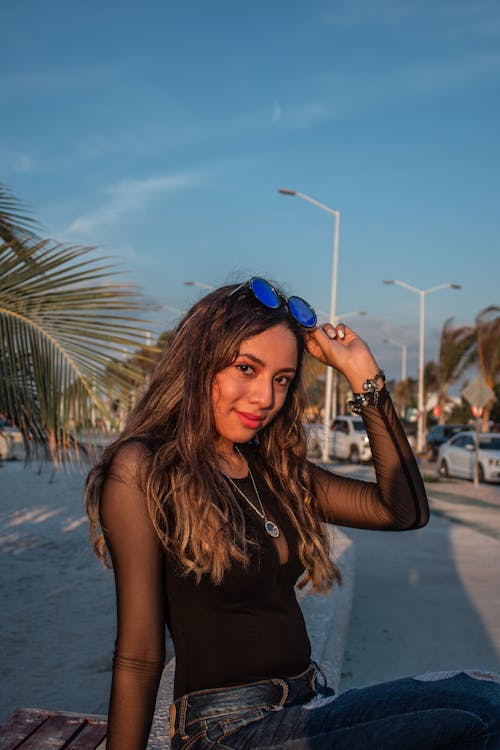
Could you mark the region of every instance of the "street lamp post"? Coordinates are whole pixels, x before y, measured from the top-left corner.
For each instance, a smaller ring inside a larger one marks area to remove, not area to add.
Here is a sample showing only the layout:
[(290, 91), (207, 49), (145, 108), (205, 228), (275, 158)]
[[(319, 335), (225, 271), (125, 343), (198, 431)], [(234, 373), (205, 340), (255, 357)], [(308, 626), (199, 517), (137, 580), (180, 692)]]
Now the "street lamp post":
[(417, 452), (421, 453), (424, 449), (425, 428), (426, 420), (426, 411), (424, 401), (424, 333), (425, 311), (425, 296), (429, 294), (445, 288), (457, 289), (461, 289), (461, 285), (453, 283), (444, 283), (425, 290), (413, 286), (403, 281), (397, 280), (384, 280), (384, 284), (396, 284), (420, 295), (420, 314), (419, 337), (419, 356), (418, 379), (418, 412), (417, 435)]
[[(401, 347), (401, 382), (404, 383), (407, 377), (406, 373), (407, 371), (407, 344), (393, 339), (388, 338), (384, 338), (382, 341), (393, 345)], [(401, 399), (401, 407), (400, 414), (404, 419), (405, 413), (405, 408), (406, 406), (404, 396)]]
[(407, 344), (398, 341), (393, 339), (387, 338), (382, 339), (383, 343), (388, 343), (397, 346), (401, 347), (402, 352), (401, 367), (401, 381), (406, 381), (407, 353)]
[[(280, 188), (278, 192), (283, 195), (290, 196), (296, 196), (316, 206), (334, 217), (334, 231), (332, 272), (330, 302), (330, 321), (334, 324), (336, 315), (336, 299), (338, 267), (339, 228), (340, 220), (340, 211), (331, 208), (307, 195), (300, 192), (284, 188)], [(324, 428), (324, 434), (322, 456), (323, 461), (327, 462), (329, 457), (328, 453), (329, 431), (332, 418), (336, 416), (336, 403), (333, 404), (333, 412), (332, 410), (333, 370), (331, 367), (327, 367), (325, 389)]]
[[(333, 420), (337, 417), (338, 411), (338, 402), (339, 382), (338, 371), (332, 371), (332, 385), (331, 392), (332, 390), (331, 403), (331, 415), (329, 419), (330, 426)], [(335, 316), (335, 318), (329, 318), (333, 325), (336, 325), (339, 321), (343, 321), (350, 317), (357, 316), (367, 316), (367, 311), (350, 311)], [(343, 405), (340, 410), (340, 414), (344, 416), (345, 412)], [(327, 314), (320, 310), (316, 311), (328, 318)], [(330, 372), (333, 368), (329, 368)]]

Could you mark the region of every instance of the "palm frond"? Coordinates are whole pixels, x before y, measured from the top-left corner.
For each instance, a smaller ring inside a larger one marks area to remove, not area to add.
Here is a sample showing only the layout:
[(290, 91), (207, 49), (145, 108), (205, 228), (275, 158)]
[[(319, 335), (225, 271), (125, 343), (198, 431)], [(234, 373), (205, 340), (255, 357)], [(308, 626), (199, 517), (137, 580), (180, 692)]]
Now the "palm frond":
[(447, 385), (455, 383), (470, 363), (470, 353), (474, 345), (475, 339), (475, 332), (473, 327), (469, 326), (465, 326), (457, 327), (453, 326), (453, 318), (450, 318), (444, 323), (441, 335), (439, 359), (438, 377), (441, 391), (446, 392)]
[(500, 307), (495, 305), (491, 305), (483, 309), (476, 317), (477, 351), (477, 356), (484, 379), (492, 389), (500, 379)]
[(36, 232), (37, 226), (35, 221), (26, 210), (24, 206), (12, 193), (4, 184), (0, 182), (0, 239), (7, 243), (12, 243), (15, 247), (18, 243), (25, 246), (27, 242), (35, 241), (37, 236)]
[[(96, 414), (107, 425), (111, 417), (111, 405), (117, 394), (130, 388), (130, 383), (141, 384), (141, 373), (135, 362), (127, 361), (130, 351), (140, 349), (146, 359), (150, 352), (144, 345), (147, 324), (142, 316), (146, 307), (140, 295), (131, 286), (109, 282), (111, 267), (105, 259), (93, 257), (93, 248), (63, 246), (46, 241), (30, 242), (25, 246), (16, 239), (0, 245), (0, 411), (8, 414), (23, 431), (31, 444), (47, 446), (55, 459), (63, 460), (82, 433), (88, 433), (86, 440), (91, 444)], [(110, 374), (109, 362), (120, 361), (120, 367)]]

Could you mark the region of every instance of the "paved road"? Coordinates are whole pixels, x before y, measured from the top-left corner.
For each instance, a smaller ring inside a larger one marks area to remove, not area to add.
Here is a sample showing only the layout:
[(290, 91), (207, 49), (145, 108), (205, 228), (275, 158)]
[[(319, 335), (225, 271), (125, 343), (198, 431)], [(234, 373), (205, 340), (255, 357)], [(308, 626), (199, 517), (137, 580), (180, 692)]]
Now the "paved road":
[[(475, 486), (472, 481), (457, 479), (444, 480), (426, 482), (426, 485), (432, 512), (453, 522), (467, 526), (495, 539), (500, 541), (500, 483), (486, 483)], [(437, 472), (437, 467), (436, 463), (422, 462), (421, 467), (424, 478), (435, 479)]]
[[(442, 480), (438, 477), (436, 464), (426, 461), (420, 461), (420, 467), (426, 483), (426, 487), (432, 514), (442, 517), (450, 521), (467, 526), (495, 539), (500, 541), (500, 483), (486, 483), (475, 486), (472, 481), (457, 479)], [(373, 480), (375, 476), (373, 468), (370, 464), (366, 465), (354, 465), (347, 462), (337, 462), (329, 465), (332, 470), (340, 474), (352, 476), (366, 480)]]

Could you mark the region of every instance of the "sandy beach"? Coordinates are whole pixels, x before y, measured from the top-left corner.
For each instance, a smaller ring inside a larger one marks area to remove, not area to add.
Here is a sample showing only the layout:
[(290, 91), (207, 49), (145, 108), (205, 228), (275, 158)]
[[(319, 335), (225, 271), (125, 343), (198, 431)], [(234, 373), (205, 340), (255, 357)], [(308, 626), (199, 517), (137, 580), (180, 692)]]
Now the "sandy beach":
[(25, 468), (22, 462), (5, 462), (0, 465), (0, 542), (2, 662), (0, 721), (18, 705), (105, 713), (109, 686), (114, 634), (114, 591), (112, 573), (102, 567), (93, 555), (88, 539), (87, 524), (83, 509), (84, 473), (57, 474), (51, 482), (52, 471), (47, 468), (39, 474), (36, 466)]
[(0, 462), (0, 631), (2, 635), (0, 722), (18, 705), (94, 713), (106, 713), (110, 679), (115, 626), (113, 574), (95, 558), (88, 539), (87, 521), (83, 508), (83, 489), (86, 471), (55, 474), (47, 467), (39, 474), (37, 464), (26, 468), (21, 461)]

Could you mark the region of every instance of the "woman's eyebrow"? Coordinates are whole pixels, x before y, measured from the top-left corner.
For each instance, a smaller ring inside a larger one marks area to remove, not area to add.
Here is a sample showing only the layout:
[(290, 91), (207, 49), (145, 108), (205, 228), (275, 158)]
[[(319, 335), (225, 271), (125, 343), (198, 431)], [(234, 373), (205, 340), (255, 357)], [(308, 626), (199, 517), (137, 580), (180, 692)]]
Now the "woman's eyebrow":
[[(255, 363), (261, 366), (265, 367), (265, 362), (259, 358), (252, 354), (243, 352), (240, 352), (238, 357), (244, 357), (249, 359)], [(294, 367), (283, 367), (278, 369), (279, 372), (289, 372), (296, 373), (296, 368)]]

